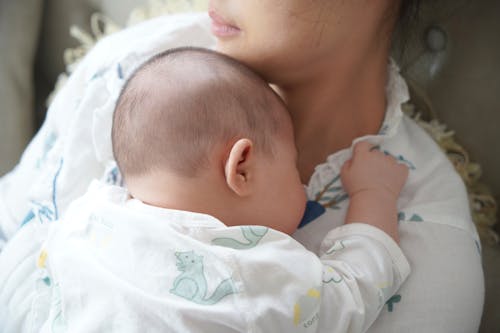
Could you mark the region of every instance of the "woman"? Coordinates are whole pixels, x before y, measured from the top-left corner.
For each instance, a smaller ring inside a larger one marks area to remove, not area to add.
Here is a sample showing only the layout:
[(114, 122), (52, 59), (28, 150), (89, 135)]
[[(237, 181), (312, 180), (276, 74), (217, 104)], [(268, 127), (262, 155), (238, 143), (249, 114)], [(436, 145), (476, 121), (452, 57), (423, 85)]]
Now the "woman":
[(416, 3), (408, 0), (345, 1), (327, 0), (308, 1), (304, 0), (263, 1), (211, 0), (209, 13), (212, 19), (212, 30), (217, 39), (217, 49), (246, 63), (273, 84), (286, 103), (292, 115), (299, 155), (298, 168), (311, 200), (303, 224), (310, 222), (297, 231), (295, 237), (314, 252), (320, 251), (322, 236), (335, 225), (332, 221), (343, 221), (345, 202), (335, 187), (338, 171), (349, 154), (348, 149), (357, 138), (364, 137), (407, 163), (412, 171), (400, 201), (400, 221), (401, 245), (412, 267), (412, 273), (398, 294), (391, 299), (369, 332), (474, 332), (478, 329), (483, 303), (483, 281), (480, 255), (476, 247), (477, 237), (470, 218), (464, 187), (446, 159), (433, 142), (409, 119), (400, 115), (400, 104), (408, 99), (407, 88), (392, 65), (387, 69), (392, 36), (400, 16), (403, 20)]
[[(214, 0), (210, 4), (212, 32), (217, 39), (217, 49), (246, 63), (273, 84), (288, 106), (292, 116), (299, 155), (298, 166), (303, 183), (307, 185), (308, 207), (300, 228), (293, 236), (318, 255), (332, 244), (321, 244), (325, 234), (343, 221), (348, 199), (343, 190), (339, 178), (340, 166), (351, 156), (350, 148), (357, 141), (368, 140), (410, 167), (410, 176), (399, 200), (400, 244), (412, 267), (412, 273), (399, 292), (391, 298), (369, 332), (477, 332), (482, 309), (484, 289), (478, 238), (471, 220), (464, 185), (452, 166), (433, 141), (413, 122), (401, 114), (401, 104), (408, 99), (407, 87), (389, 57), (391, 41), (399, 16), (404, 17), (414, 1), (374, 0), (289, 0), (267, 1)], [(118, 54), (134, 39), (166, 39), (161, 34), (155, 35), (156, 23), (146, 23), (127, 35), (112, 36), (94, 49), (53, 102), (46, 123), (28, 149), (17, 169), (1, 180), (0, 241), (10, 239), (22, 223), (26, 234), (38, 235), (36, 220), (42, 223), (56, 219), (71, 200), (84, 192), (91, 179), (102, 175), (109, 152), (110, 114), (119, 91), (119, 84), (131, 71), (138, 58), (145, 59), (163, 48), (157, 44), (131, 44), (138, 52), (107, 62), (110, 53)], [(212, 42), (202, 29), (188, 35), (197, 46), (211, 46)], [(24, 256), (34, 261), (32, 238), (25, 236), (29, 241)], [(180, 37), (188, 23), (179, 21), (173, 29)], [(115, 168), (105, 174), (115, 183), (120, 180)], [(12, 251), (7, 244), (3, 254)], [(0, 276), (9, 274), (6, 266)], [(379, 288), (384, 291), (382, 280)]]

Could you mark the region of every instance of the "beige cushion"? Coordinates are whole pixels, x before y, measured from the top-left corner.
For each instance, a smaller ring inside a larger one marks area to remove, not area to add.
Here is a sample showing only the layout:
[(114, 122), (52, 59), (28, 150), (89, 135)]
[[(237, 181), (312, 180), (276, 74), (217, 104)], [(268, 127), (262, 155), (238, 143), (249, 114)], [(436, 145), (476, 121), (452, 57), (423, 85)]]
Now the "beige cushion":
[(103, 13), (119, 25), (125, 25), (131, 11), (138, 6), (147, 4), (149, 0), (123, 0), (119, 1), (113, 0), (45, 0), (46, 6), (44, 16), (41, 42), (38, 56), (39, 60), (41, 73), (45, 78), (47, 82), (55, 83), (55, 78), (65, 70), (63, 59), (64, 50), (70, 47), (74, 47), (79, 45), (78, 41), (70, 35), (70, 27), (74, 25), (82, 28), (89, 33), (90, 29), (90, 18), (92, 14), (98, 12)]
[(39, 31), (39, 26), (42, 10), (42, 1), (22, 0), (14, 1), (0, 1), (0, 41), (1, 45), (0, 72), (0, 174), (7, 172), (16, 164), (23, 150), (33, 133), (34, 118), (33, 107), (33, 65)]

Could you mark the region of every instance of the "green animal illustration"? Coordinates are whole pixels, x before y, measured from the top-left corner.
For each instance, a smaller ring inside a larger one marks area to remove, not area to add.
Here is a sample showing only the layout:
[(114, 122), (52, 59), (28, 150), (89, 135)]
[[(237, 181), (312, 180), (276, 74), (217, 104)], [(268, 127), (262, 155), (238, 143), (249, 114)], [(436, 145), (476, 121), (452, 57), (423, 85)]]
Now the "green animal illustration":
[(203, 257), (191, 251), (186, 252), (176, 252), (177, 263), (176, 263), (178, 270), (182, 272), (174, 281), (173, 288), (169, 291), (173, 294), (184, 298), (195, 303), (203, 305), (212, 305), (218, 302), (224, 297), (237, 292), (233, 282), (231, 278), (228, 278), (219, 283), (214, 292), (207, 298), (207, 282), (204, 274)]
[(265, 235), (268, 231), (268, 227), (256, 226), (244, 226), (240, 228), (243, 236), (246, 241), (241, 241), (231, 238), (216, 238), (212, 240), (212, 244), (226, 247), (236, 249), (249, 249), (255, 247), (258, 243)]

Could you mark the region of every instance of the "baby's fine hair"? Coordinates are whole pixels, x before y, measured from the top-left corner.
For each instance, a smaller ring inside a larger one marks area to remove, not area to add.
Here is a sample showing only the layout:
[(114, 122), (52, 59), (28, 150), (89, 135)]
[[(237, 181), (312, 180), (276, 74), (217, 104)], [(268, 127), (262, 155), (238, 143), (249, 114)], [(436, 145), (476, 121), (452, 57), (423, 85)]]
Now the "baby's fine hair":
[(226, 146), (243, 137), (251, 139), (256, 150), (272, 155), (272, 141), (287, 114), (283, 103), (265, 81), (241, 63), (217, 52), (200, 48), (184, 47), (168, 50), (153, 57), (142, 65), (133, 73), (125, 84), (118, 99), (113, 117), (112, 140), (114, 156), (126, 182), (128, 176), (140, 176), (153, 171), (167, 171), (192, 178), (209, 165), (209, 160), (216, 147)]

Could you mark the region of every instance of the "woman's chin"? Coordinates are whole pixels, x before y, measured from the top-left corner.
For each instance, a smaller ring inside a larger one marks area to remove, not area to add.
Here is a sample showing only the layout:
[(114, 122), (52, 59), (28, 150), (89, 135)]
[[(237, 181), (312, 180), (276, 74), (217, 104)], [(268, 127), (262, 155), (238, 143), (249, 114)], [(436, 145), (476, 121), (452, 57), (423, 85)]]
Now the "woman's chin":
[[(238, 44), (236, 40), (221, 39), (217, 38), (216, 44), (214, 49), (218, 52), (222, 53), (234, 58), (238, 59), (241, 54), (241, 48), (238, 48), (237, 44)], [(240, 49), (240, 52), (238, 52), (238, 49)]]

